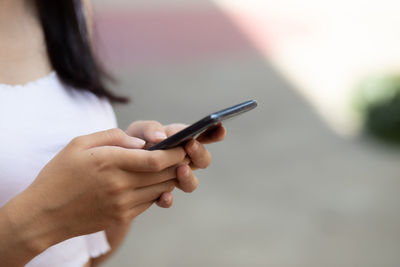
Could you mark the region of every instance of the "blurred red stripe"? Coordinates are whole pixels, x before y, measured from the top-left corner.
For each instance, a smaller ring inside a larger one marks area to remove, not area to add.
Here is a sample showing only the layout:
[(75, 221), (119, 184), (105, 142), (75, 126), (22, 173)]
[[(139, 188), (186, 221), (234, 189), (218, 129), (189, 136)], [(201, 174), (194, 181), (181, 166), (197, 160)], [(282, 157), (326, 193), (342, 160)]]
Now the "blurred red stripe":
[(234, 54), (254, 49), (251, 44), (222, 11), (216, 10), (201, 10), (197, 11), (189, 10), (159, 11), (103, 11), (96, 14), (96, 28), (99, 41), (98, 48), (101, 55), (108, 63), (120, 66), (143, 64), (158, 64), (182, 62), (204, 59), (211, 59), (217, 56)]

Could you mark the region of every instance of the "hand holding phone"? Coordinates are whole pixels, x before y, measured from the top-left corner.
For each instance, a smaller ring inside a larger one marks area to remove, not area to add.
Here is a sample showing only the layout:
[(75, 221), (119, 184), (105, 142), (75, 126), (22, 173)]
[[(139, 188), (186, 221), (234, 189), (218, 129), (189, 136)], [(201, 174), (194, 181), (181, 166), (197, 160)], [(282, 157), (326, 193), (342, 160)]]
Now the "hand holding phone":
[(188, 141), (207, 131), (212, 131), (213, 127), (215, 127), (223, 121), (234, 117), (244, 113), (253, 109), (257, 107), (257, 102), (254, 100), (250, 100), (234, 106), (215, 112), (193, 124), (179, 132), (173, 135), (161, 142), (149, 148), (150, 151), (157, 150), (161, 150), (170, 149), (184, 144)]

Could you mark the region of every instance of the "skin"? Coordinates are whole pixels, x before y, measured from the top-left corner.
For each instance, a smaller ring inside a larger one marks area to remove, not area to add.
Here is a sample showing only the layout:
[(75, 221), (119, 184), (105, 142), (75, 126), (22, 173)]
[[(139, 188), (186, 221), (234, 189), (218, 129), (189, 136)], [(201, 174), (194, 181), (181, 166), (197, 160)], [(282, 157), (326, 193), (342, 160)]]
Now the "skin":
[(26, 83), (44, 76), (51, 72), (52, 68), (47, 55), (43, 32), (32, 0), (0, 0), (0, 67), (0, 82), (13, 85)]
[[(92, 260), (87, 266), (99, 264), (116, 250), (126, 235), (134, 218), (146, 210), (154, 203), (163, 208), (169, 208), (173, 203), (172, 191), (176, 187), (186, 192), (192, 192), (197, 188), (198, 180), (192, 171), (201, 168), (207, 168), (211, 162), (211, 156), (203, 145), (223, 140), (226, 131), (222, 126), (211, 132), (206, 133), (182, 147), (164, 151), (145, 151), (144, 147), (159, 142), (187, 126), (179, 124), (165, 126), (155, 121), (138, 121), (131, 124), (126, 131), (114, 129), (75, 138), (44, 167), (34, 182), (25, 190), (0, 208), (0, 257), (2, 266), (23, 266), (34, 257), (53, 245), (75, 236), (82, 235), (104, 230), (112, 249), (110, 253)], [(0, 0), (0, 83), (11, 84), (23, 84), (47, 75), (52, 69), (46, 51), (43, 33), (32, 0)]]
[[(187, 154), (184, 161), (190, 164), (182, 164), (177, 167), (177, 182), (176, 187), (187, 193), (193, 192), (198, 187), (198, 180), (192, 170), (203, 168), (207, 168), (211, 162), (211, 156), (203, 144), (208, 144), (221, 141), (225, 138), (226, 132), (225, 128), (221, 125), (211, 132), (206, 132), (197, 138), (197, 140), (193, 140), (186, 144), (184, 149)], [(146, 148), (157, 143), (183, 129), (188, 126), (183, 124), (175, 124), (164, 126), (156, 121), (138, 121), (132, 123), (126, 131), (128, 135), (138, 137), (146, 141)], [(112, 249), (109, 253), (92, 260), (91, 265), (96, 266), (108, 258), (122, 243), (131, 226), (132, 220), (124, 224), (119, 224), (106, 229), (107, 238)], [(168, 208), (172, 206), (173, 202), (173, 196), (170, 191), (166, 191), (157, 199), (156, 204), (161, 207)], [(189, 162), (188, 157), (191, 159)]]

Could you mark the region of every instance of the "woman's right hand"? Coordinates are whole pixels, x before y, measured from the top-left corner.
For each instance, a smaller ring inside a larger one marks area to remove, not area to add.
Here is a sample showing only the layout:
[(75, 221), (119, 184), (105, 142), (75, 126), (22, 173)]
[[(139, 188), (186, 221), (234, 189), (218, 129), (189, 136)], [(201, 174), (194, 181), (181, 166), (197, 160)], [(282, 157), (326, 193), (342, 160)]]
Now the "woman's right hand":
[(186, 154), (183, 148), (177, 148), (165, 151), (148, 151), (141, 149), (133, 149), (145, 145), (137, 142), (137, 138), (128, 137), (122, 130), (114, 129), (89, 135), (78, 137), (72, 141), (43, 168), (35, 181), (22, 193), (5, 205), (6, 211), (17, 238), (31, 240), (30, 247), (40, 252), (54, 244), (75, 236), (97, 232), (118, 223), (128, 222), (151, 206), (163, 193), (172, 191), (176, 184), (176, 168), (185, 163)]

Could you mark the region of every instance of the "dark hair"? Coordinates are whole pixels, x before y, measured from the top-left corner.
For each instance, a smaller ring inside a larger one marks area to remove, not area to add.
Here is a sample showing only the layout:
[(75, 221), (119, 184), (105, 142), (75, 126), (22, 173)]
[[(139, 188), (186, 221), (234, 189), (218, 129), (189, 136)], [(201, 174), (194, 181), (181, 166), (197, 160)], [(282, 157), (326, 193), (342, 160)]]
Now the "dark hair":
[(87, 24), (86, 14), (82, 0), (36, 0), (39, 15), (44, 32), (49, 57), (52, 65), (63, 83), (79, 90), (86, 90), (91, 92), (100, 97), (104, 97), (108, 99), (112, 102), (126, 103), (129, 99), (115, 95), (110, 91), (106, 84), (107, 80), (112, 82), (112, 77), (106, 73), (96, 58), (92, 47)]

